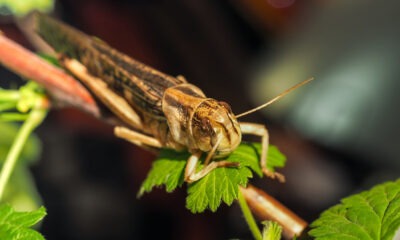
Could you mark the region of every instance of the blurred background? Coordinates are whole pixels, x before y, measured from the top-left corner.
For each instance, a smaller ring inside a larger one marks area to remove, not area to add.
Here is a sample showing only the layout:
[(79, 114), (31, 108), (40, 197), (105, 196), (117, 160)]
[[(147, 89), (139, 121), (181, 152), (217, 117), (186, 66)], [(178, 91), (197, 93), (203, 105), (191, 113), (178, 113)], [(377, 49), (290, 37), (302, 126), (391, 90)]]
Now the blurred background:
[[(230, 103), (234, 112), (239, 113), (265, 102), (296, 83), (313, 76), (315, 81), (295, 91), (266, 109), (245, 117), (240, 120), (265, 124), (270, 132), (270, 140), (288, 157), (287, 166), (282, 171), (288, 180), (284, 185), (272, 180), (254, 179), (253, 183), (275, 197), (307, 221), (313, 221), (325, 209), (339, 202), (342, 197), (368, 188), (375, 184), (400, 177), (400, 165), (398, 148), (400, 144), (400, 109), (396, 106), (400, 101), (400, 53), (399, 2), (394, 0), (381, 1), (365, 0), (341, 1), (251, 0), (203, 1), (189, 0), (60, 0), (55, 3), (54, 15), (87, 33), (99, 37), (117, 49), (147, 64), (172, 75), (181, 74), (211, 97)], [(42, 226), (42, 233), (49, 239), (226, 239), (234, 238), (252, 239), (237, 205), (219, 208), (218, 212), (193, 215), (185, 207), (185, 188), (168, 195), (162, 188), (137, 199), (136, 194), (155, 156), (135, 146), (113, 137), (112, 127), (74, 109), (53, 110), (37, 132), (42, 144), (42, 153), (38, 161), (32, 168), (37, 187), (48, 212)], [(6, 9), (1, 9), (0, 28), (7, 36), (28, 47), (32, 46), (14, 24)], [(1, 87), (10, 87), (20, 80), (3, 67), (0, 71)]]

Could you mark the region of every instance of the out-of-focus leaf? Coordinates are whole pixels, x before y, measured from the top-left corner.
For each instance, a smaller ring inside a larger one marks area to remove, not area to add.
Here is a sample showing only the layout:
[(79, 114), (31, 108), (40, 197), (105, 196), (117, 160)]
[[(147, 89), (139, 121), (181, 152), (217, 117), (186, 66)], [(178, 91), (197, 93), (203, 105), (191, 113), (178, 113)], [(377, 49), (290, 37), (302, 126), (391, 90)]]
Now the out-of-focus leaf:
[(271, 221), (265, 221), (261, 223), (264, 225), (263, 232), (262, 240), (279, 240), (281, 239), (282, 231), (282, 226), (280, 226), (277, 222)]
[(0, 206), (0, 239), (21, 240), (25, 239), (34, 240), (44, 240), (44, 238), (41, 234), (34, 230), (30, 228), (43, 219), (46, 214), (46, 211), (44, 207), (40, 207), (40, 208), (34, 211), (28, 212), (18, 212), (14, 210), (9, 204), (4, 204)]
[[(33, 164), (39, 157), (41, 150), (40, 140), (32, 133), (28, 139), (21, 153), (20, 158), (6, 187), (2, 202), (8, 202), (16, 209), (23, 211), (30, 211), (38, 208), (41, 204), (41, 198), (35, 185), (35, 182), (28, 168), (28, 165)], [(0, 167), (2, 167), (5, 158), (13, 142), (18, 131), (18, 124), (0, 122)]]
[(0, 0), (0, 7), (4, 8), (10, 11), (10, 13), (14, 14), (18, 16), (22, 16), (27, 14), (32, 11), (37, 10), (43, 12), (48, 12), (52, 10), (54, 6), (54, 0)]
[(319, 240), (334, 240), (338, 239), (343, 240), (357, 239), (374, 240), (392, 240), (396, 232), (400, 227), (400, 180), (393, 182), (389, 182), (376, 186), (369, 191), (365, 191), (360, 193), (343, 199), (340, 204), (332, 207), (321, 214), (320, 218), (315, 221), (311, 224), (312, 229), (309, 234)]

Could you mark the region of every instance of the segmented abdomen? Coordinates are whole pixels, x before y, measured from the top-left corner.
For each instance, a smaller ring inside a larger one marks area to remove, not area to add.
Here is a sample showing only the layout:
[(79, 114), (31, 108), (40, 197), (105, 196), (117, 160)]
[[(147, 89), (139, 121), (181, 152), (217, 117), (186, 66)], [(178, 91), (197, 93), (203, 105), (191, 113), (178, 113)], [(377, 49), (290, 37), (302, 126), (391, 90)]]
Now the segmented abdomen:
[(157, 117), (164, 118), (161, 103), (165, 90), (170, 87), (185, 83), (185, 80), (176, 78), (158, 71), (144, 64), (139, 62), (112, 48), (100, 40), (89, 36), (79, 31), (45, 15), (36, 14), (36, 31), (43, 39), (59, 53), (70, 58), (74, 58), (78, 60), (87, 67), (90, 73), (104, 80), (108, 85), (111, 88), (126, 99), (134, 108), (153, 115)]

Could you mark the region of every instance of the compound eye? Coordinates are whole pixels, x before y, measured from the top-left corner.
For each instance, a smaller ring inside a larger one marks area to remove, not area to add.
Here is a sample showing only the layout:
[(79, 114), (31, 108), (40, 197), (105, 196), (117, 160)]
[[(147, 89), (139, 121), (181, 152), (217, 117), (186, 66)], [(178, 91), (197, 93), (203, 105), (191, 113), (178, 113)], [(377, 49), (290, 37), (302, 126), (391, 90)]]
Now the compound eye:
[(211, 130), (211, 126), (210, 121), (208, 118), (202, 118), (201, 123), (201, 129), (205, 132), (209, 132)]

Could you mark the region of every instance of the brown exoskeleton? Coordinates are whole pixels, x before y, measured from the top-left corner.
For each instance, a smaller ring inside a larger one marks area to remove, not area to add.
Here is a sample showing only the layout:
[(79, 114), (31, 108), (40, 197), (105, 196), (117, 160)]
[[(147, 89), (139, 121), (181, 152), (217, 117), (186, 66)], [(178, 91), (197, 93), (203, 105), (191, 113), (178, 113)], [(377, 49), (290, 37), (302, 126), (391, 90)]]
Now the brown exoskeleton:
[[(237, 118), (267, 105), (278, 99), (292, 89), (311, 80), (307, 80), (295, 86), (258, 108), (239, 115), (235, 115), (228, 104), (211, 98), (207, 98), (199, 88), (187, 82), (182, 76), (174, 77), (167, 75), (128, 57), (95, 38), (90, 37), (75, 29), (44, 15), (36, 14), (37, 27), (36, 31), (42, 38), (60, 54), (63, 66), (83, 82), (107, 107), (128, 126), (115, 126), (115, 135), (142, 147), (159, 148), (165, 147), (180, 150), (186, 149), (192, 154), (188, 159), (184, 178), (186, 182), (192, 182), (200, 179), (217, 167), (237, 166), (238, 164), (222, 160), (216, 162), (210, 159), (224, 158), (234, 151), (241, 142), (242, 134), (253, 134), (261, 137), (262, 151), (260, 163), (263, 171), (267, 176), (283, 181), (284, 177), (267, 169), (268, 132), (265, 126), (260, 124), (238, 122)], [(199, 171), (195, 170), (202, 153), (208, 153), (205, 162), (205, 167)]]

